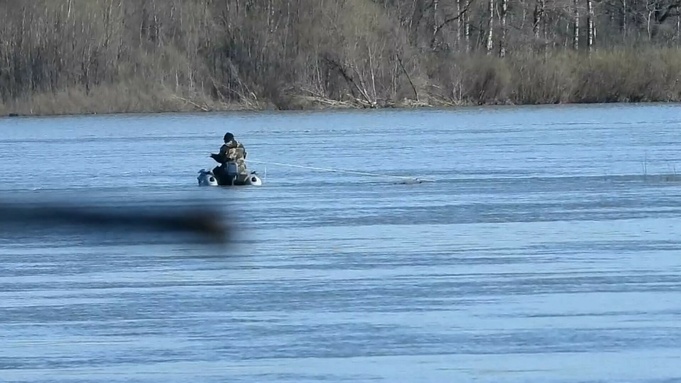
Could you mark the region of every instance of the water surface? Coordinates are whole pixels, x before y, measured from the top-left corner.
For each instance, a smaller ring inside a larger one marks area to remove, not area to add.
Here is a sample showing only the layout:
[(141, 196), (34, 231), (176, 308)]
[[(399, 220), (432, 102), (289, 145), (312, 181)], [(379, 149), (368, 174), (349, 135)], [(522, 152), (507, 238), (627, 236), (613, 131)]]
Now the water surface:
[[(176, 209), (189, 199), (222, 211), (239, 230), (236, 246), (218, 249), (194, 243), (149, 237), (66, 233), (50, 227), (0, 234), (0, 382), (299, 382), (340, 381), (431, 382), (454, 381), (499, 382), (668, 382), (681, 380), (681, 276), (681, 203), (681, 157), (681, 108), (674, 105), (565, 106), (477, 108), (408, 111), (128, 115), (0, 119), (0, 197), (14, 201), (54, 199)], [(207, 154), (217, 151), (224, 131), (232, 131), (247, 147), (251, 167), (266, 180), (261, 188), (197, 188), (197, 170), (214, 166)], [(436, 182), (412, 183), (401, 177), (429, 178)]]

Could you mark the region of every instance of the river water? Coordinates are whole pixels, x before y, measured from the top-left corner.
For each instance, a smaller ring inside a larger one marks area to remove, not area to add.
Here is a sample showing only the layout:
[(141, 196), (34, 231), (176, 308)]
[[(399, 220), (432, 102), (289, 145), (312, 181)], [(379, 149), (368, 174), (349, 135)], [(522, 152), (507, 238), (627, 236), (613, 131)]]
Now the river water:
[[(51, 225), (0, 232), (0, 382), (445, 382), (669, 382), (681, 380), (681, 174), (681, 107), (674, 105), (593, 105), (589, 106), (493, 107), (441, 110), (129, 115), (0, 119), (0, 197), (21, 203), (54, 199), (177, 209), (189, 199), (222, 213), (238, 231), (233, 246), (219, 247), (153, 235), (61, 232)], [(218, 150), (224, 132), (231, 131), (247, 146), (249, 166), (264, 178), (263, 187), (198, 188), (197, 170), (215, 166), (207, 155)], [(416, 183), (401, 177), (417, 177), (431, 182)]]

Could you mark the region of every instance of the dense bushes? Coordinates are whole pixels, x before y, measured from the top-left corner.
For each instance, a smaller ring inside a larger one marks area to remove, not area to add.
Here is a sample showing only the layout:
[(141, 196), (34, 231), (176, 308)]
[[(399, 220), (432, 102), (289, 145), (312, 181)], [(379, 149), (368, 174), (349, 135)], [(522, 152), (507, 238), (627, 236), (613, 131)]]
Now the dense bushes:
[[(577, 45), (572, 27), (574, 1), (527, 0), (505, 4), (506, 0), (261, 0), (39, 0), (31, 1), (9, 0), (0, 2), (0, 113), (31, 113), (35, 114), (271, 108), (364, 107), (506, 103), (525, 104), (582, 102), (681, 101), (681, 53), (677, 48), (679, 37), (675, 13), (653, 15), (643, 24), (637, 2), (619, 10), (620, 1), (596, 3), (594, 15), (576, 13), (598, 25), (598, 35), (593, 45), (583, 42), (587, 32), (582, 21)], [(495, 8), (491, 39), (489, 33), (489, 4)], [(657, 0), (673, 11), (675, 4)], [(500, 47), (505, 46), (505, 55), (500, 57)]]

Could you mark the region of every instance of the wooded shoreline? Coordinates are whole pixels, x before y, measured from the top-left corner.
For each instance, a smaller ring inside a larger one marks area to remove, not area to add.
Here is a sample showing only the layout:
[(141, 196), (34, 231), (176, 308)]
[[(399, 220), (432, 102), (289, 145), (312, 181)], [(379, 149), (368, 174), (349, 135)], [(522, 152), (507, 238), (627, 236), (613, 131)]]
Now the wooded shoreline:
[(218, 111), (232, 110), (444, 107), (466, 105), (512, 104), (516, 105), (621, 102), (681, 102), (681, 19), (678, 0), (198, 0), (190, 2), (179, 0), (8, 0), (0, 3), (0, 115), (38, 115)]

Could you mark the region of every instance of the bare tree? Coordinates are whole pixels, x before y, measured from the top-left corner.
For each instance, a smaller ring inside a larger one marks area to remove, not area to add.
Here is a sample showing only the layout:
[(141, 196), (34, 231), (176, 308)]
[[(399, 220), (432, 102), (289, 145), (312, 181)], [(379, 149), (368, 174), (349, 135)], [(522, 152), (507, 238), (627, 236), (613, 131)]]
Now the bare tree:
[(545, 0), (535, 0), (535, 5), (533, 15), (533, 32), (535, 39), (539, 39), (540, 35), (540, 28), (544, 20), (545, 4)]
[(500, 18), (501, 30), (501, 35), (499, 40), (500, 44), (500, 50), (499, 54), (502, 58), (506, 56), (506, 50), (507, 28), (507, 13), (508, 7), (507, 0), (500, 0), (501, 4)]
[(588, 51), (591, 52), (593, 48), (595, 32), (594, 19), (593, 0), (586, 0), (587, 6), (587, 43)]
[(487, 54), (491, 54), (493, 47), (493, 39), (494, 17), (494, 11), (495, 5), (494, 0), (488, 0), (488, 20), (487, 41), (486, 46)]
[(580, 28), (579, 20), (580, 16), (579, 11), (579, 4), (578, 0), (573, 0), (573, 48), (574, 50), (578, 50), (579, 46), (579, 26)]
[[(681, 0), (572, 0), (486, 0), (261, 0), (4, 0), (0, 2), (0, 113), (11, 105), (36, 105), (43, 99), (46, 110), (58, 110), (60, 104), (73, 111), (212, 109), (229, 107), (233, 104), (256, 108), (267, 104), (280, 108), (304, 107), (307, 99), (326, 105), (379, 106), (401, 100), (463, 102), (467, 100), (501, 100), (507, 96), (523, 100), (577, 100), (664, 99), (681, 95), (675, 78), (681, 58), (668, 48), (672, 40), (681, 45)], [(565, 59), (564, 49), (591, 51), (604, 48), (596, 70), (586, 61)], [(580, 18), (584, 17), (584, 47), (580, 47)], [(529, 43), (542, 47), (540, 54), (522, 48)], [(637, 42), (639, 51), (631, 50), (632, 40)], [(637, 61), (639, 53), (648, 59)]]

